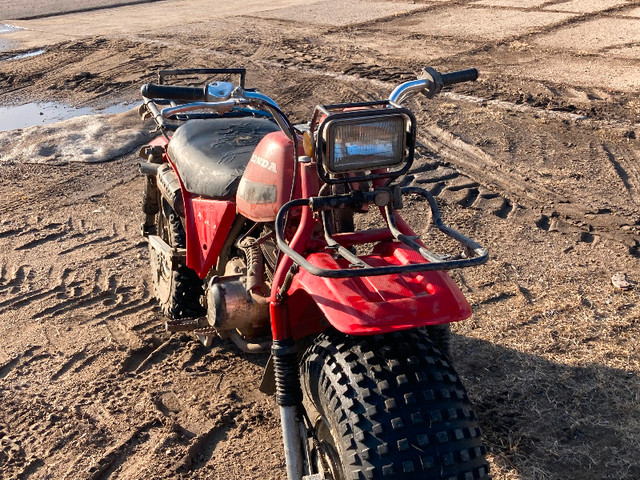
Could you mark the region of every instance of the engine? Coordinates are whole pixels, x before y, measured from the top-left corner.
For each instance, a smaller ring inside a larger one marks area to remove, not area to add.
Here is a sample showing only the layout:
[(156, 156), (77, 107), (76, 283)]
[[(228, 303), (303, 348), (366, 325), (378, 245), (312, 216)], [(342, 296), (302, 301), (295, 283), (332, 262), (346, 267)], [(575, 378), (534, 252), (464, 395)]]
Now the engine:
[[(229, 337), (236, 342), (251, 344), (251, 340), (267, 336), (270, 330), (268, 297), (275, 264), (275, 243), (269, 231), (259, 239), (247, 237), (242, 240), (238, 250), (239, 255), (233, 257), (226, 264), (223, 276), (214, 276), (209, 281), (206, 295), (207, 315), (208, 322), (221, 337)], [(238, 345), (245, 350), (248, 345)]]

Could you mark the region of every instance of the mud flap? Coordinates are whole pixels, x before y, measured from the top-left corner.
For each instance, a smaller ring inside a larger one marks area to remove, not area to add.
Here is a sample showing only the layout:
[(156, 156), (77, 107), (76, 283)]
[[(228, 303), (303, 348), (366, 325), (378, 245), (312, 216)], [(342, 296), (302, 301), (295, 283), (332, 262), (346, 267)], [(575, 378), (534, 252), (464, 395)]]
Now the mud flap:
[(261, 392), (267, 395), (274, 395), (276, 392), (275, 373), (274, 368), (273, 357), (274, 356), (270, 355), (267, 363), (264, 369), (259, 389)]

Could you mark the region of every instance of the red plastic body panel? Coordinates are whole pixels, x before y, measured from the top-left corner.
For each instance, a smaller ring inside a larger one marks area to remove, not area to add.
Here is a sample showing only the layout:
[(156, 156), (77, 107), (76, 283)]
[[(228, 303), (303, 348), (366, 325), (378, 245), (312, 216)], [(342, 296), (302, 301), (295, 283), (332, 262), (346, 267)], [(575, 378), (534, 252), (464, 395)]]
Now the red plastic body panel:
[[(311, 300), (330, 324), (343, 333), (355, 335), (371, 335), (463, 320), (471, 316), (471, 308), (459, 288), (446, 272), (438, 271), (411, 274), (333, 279), (314, 276), (301, 269), (289, 288), (291, 311), (290, 318), (296, 338), (309, 328), (302, 323), (318, 325), (312, 308), (304, 304)], [(372, 266), (397, 265), (424, 262), (423, 258), (416, 252), (397, 242), (386, 242), (378, 255), (369, 255), (362, 258)], [(307, 258), (310, 262), (323, 268), (347, 268), (346, 261), (335, 259), (328, 253), (312, 253)]]
[(184, 205), (185, 209), (187, 266), (195, 271), (200, 278), (204, 278), (212, 267), (216, 264), (217, 260), (235, 217), (235, 205), (231, 202), (215, 200), (191, 195), (183, 189)]
[(166, 137), (162, 136), (159, 136), (155, 138), (147, 145), (154, 146), (161, 146), (166, 148), (167, 144), (168, 146), (169, 141)]
[[(267, 134), (260, 142), (256, 148), (246, 168), (237, 190), (236, 200), (238, 213), (253, 221), (260, 222), (267, 222), (274, 221), (278, 211), (290, 198), (294, 172), (294, 144), (282, 131)], [(295, 197), (300, 198), (300, 182), (296, 182), (297, 186)], [(303, 154), (302, 140), (300, 140), (299, 154)]]

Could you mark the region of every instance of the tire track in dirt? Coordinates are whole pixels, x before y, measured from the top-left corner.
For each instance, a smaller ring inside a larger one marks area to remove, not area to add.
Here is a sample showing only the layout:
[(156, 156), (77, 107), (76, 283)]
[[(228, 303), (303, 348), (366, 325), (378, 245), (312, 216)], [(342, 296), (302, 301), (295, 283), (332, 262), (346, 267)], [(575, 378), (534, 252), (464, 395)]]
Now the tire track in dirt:
[(623, 185), (629, 195), (629, 196), (633, 197), (633, 188), (629, 181), (629, 175), (618, 160), (617, 161), (616, 157), (607, 146), (606, 144), (602, 143), (601, 147), (605, 154), (607, 159), (610, 163)]
[[(516, 213), (525, 221), (535, 223), (540, 229), (579, 233), (581, 240), (590, 243), (593, 239), (594, 232), (616, 242), (621, 242), (628, 248), (631, 255), (639, 255), (640, 235), (620, 230), (620, 226), (626, 224), (629, 220), (606, 211), (606, 218), (600, 219), (591, 211), (573, 203), (566, 203), (566, 200), (539, 184), (533, 185), (522, 181), (520, 177), (501, 170), (498, 163), (480, 149), (468, 144), (436, 126), (431, 126), (424, 129), (419, 141), (429, 149), (460, 168), (462, 172), (452, 177), (450, 172), (447, 181), (462, 174), (470, 179), (470, 189), (480, 184), (489, 191), (484, 197), (477, 196), (472, 204), (466, 205), (463, 199), (452, 197), (458, 205), (474, 207), (473, 203), (479, 202), (476, 207), (480, 208), (486, 199), (501, 204), (500, 208), (490, 212), (502, 218), (509, 218)], [(555, 218), (553, 230), (545, 219), (546, 215), (538, 213), (542, 209), (546, 209), (551, 200), (554, 204), (553, 210), (561, 216)], [(438, 195), (447, 190), (445, 183), (440, 188)]]
[[(156, 2), (160, 0), (118, 0), (120, 1), (102, 2), (90, 2), (91, 4), (83, 7), (73, 6), (75, 4), (67, 4), (66, 6), (60, 2), (56, 2), (51, 5), (51, 2), (39, 2), (42, 3), (49, 3), (49, 6), (38, 5), (38, 2), (30, 2), (25, 5), (15, 5), (10, 9), (5, 18), (11, 20), (25, 20), (40, 19), (73, 14), (89, 12), (99, 10), (107, 10), (127, 6), (137, 5)], [(33, 11), (41, 12), (32, 16)]]
[[(29, 264), (10, 265), (16, 258), (11, 257), (9, 263), (3, 267), (0, 283), (0, 302), (0, 315), (27, 306), (31, 311), (30, 318), (47, 321), (72, 315), (76, 316), (97, 311), (102, 322), (115, 320), (120, 314), (125, 316), (151, 309), (147, 286), (138, 287), (122, 284), (118, 275), (113, 272), (106, 276), (102, 268), (94, 270), (95, 274), (86, 275), (81, 268), (71, 269), (67, 267), (58, 272), (53, 267), (41, 275)], [(132, 242), (125, 224), (111, 223), (107, 229), (76, 220), (75, 225), (70, 218), (63, 222), (44, 222), (36, 226), (23, 225), (6, 230), (17, 234), (3, 236), (3, 240), (10, 245), (14, 252), (49, 251), (56, 255), (70, 257), (99, 256), (115, 260), (140, 249), (140, 242), (136, 239)], [(40, 237), (38, 230), (53, 232)]]
[(57, 369), (51, 377), (51, 381), (55, 381), (68, 372), (70, 371), (75, 364), (86, 359), (86, 346), (83, 349), (77, 352), (65, 357), (66, 361), (63, 363), (61, 367)]
[[(10, 378), (12, 389), (0, 392), (0, 400), (5, 406), (0, 422), (12, 431), (23, 432), (12, 441), (16, 448), (0, 451), (0, 467), (9, 478), (47, 476), (54, 464), (71, 465), (66, 473), (58, 471), (57, 478), (111, 478), (129, 462), (134, 472), (139, 471), (138, 458), (145, 458), (149, 433), (162, 432), (162, 425), (154, 417), (140, 416), (139, 423), (128, 436), (120, 433), (120, 418), (137, 402), (129, 395), (117, 400), (109, 400), (109, 381), (100, 379), (117, 377), (117, 365), (126, 355), (147, 342), (149, 335), (140, 336), (129, 326), (147, 322), (153, 308), (146, 283), (137, 275), (133, 276), (128, 265), (137, 266), (136, 252), (147, 253), (139, 247), (138, 233), (119, 220), (95, 225), (101, 215), (89, 203), (88, 210), (72, 217), (74, 222), (20, 218), (13, 218), (4, 231), (11, 232), (0, 238), (0, 249), (10, 253), (0, 258), (0, 317), (17, 314), (19, 324), (27, 326), (25, 338), (45, 338), (49, 343), (29, 347), (0, 364), (0, 378)], [(26, 388), (32, 392), (42, 391), (35, 397), (48, 399), (44, 405), (28, 403), (21, 391)], [(92, 406), (103, 401), (114, 414), (94, 415)], [(172, 351), (160, 351), (145, 364), (151, 369)], [(74, 461), (68, 462), (76, 446), (82, 451)], [(87, 384), (79, 388), (77, 378), (90, 378)], [(25, 317), (37, 321), (35, 329), (26, 324)], [(25, 385), (20, 378), (38, 378)], [(105, 452), (96, 445), (113, 445)], [(61, 343), (60, 336), (64, 331), (69, 339)], [(52, 414), (44, 418), (42, 412), (53, 410)], [(41, 226), (46, 235), (37, 236)]]
[[(109, 242), (112, 242), (114, 237), (109, 235), (105, 236), (100, 236), (100, 237), (85, 241), (76, 245), (70, 247), (59, 252), (59, 255), (65, 255), (76, 251), (84, 248)], [(80, 237), (85, 238), (85, 235), (79, 234)]]
[(226, 440), (229, 432), (233, 427), (233, 417), (241, 412), (237, 410), (225, 414), (207, 431), (197, 436), (188, 448), (184, 457), (173, 466), (173, 470), (177, 472), (192, 470), (197, 470), (203, 467), (211, 457), (216, 447), (221, 441)]
[(24, 456), (24, 452), (13, 436), (9, 434), (10, 430), (7, 426), (0, 424), (0, 467), (10, 462), (15, 462), (19, 457)]
[(616, 145), (609, 145), (604, 141), (600, 146), (605, 155), (626, 191), (631, 201), (640, 207), (640, 175), (637, 165), (640, 158), (637, 152), (630, 148), (626, 149), (620, 147)]
[(149, 352), (138, 364), (133, 371), (130, 367), (133, 365), (129, 365), (128, 370), (132, 371), (135, 375), (143, 372), (151, 367), (154, 363), (158, 363), (161, 359), (178, 350), (180, 347), (179, 343), (175, 337), (172, 337), (167, 340)]
[(56, 296), (64, 291), (65, 287), (60, 285), (50, 289), (45, 289), (45, 288), (36, 290), (29, 294), (23, 295), (21, 294), (16, 297), (0, 302), (0, 314), (13, 310), (22, 306), (30, 304), (35, 301), (44, 300), (52, 296)]
[(15, 251), (23, 250), (27, 250), (41, 245), (47, 242), (50, 242), (58, 240), (65, 236), (68, 232), (62, 231), (54, 233), (48, 234), (43, 237), (37, 238), (33, 240), (29, 241), (14, 248)]
[(70, 311), (76, 311), (81, 308), (87, 308), (105, 300), (103, 299), (112, 299), (113, 293), (105, 291), (90, 292), (83, 295), (84, 287), (75, 287), (70, 290), (71, 298), (40, 310), (32, 315), (32, 319), (39, 319), (54, 318), (65, 314)]
[[(25, 276), (21, 274), (27, 267), (20, 265), (17, 269), (14, 278), (12, 293), (15, 295), (11, 295), (6, 300), (0, 301), (0, 314), (28, 305), (36, 301), (42, 301), (54, 296), (58, 299), (71, 285), (66, 282), (72, 271), (64, 267), (58, 276), (58, 283), (53, 287), (47, 286), (40, 288), (34, 288), (35, 286), (24, 281), (27, 280), (33, 280), (34, 277), (33, 270), (29, 270), (29, 274)], [(53, 269), (50, 269), (47, 276), (51, 278)], [(30, 293), (23, 293), (27, 291)]]
[(146, 344), (139, 348), (129, 350), (121, 361), (118, 373), (122, 374), (135, 372), (138, 368), (149, 356), (154, 350), (153, 345)]
[(87, 480), (100, 480), (109, 478), (121, 465), (125, 463), (130, 456), (136, 455), (137, 449), (149, 439), (149, 431), (154, 428), (158, 428), (162, 425), (155, 419), (136, 427), (126, 438), (120, 440), (113, 446), (89, 468), (90, 475)]
[[(628, 3), (600, 10), (596, 10), (589, 12), (571, 12), (572, 15), (566, 19), (555, 21), (545, 25), (540, 25), (529, 29), (524, 33), (518, 33), (505, 37), (501, 37), (497, 43), (495, 40), (485, 41), (481, 41), (476, 48), (465, 51), (465, 55), (472, 55), (493, 49), (497, 45), (504, 45), (533, 38), (537, 36), (546, 35), (576, 24), (587, 22), (600, 17), (604, 14), (615, 14), (632, 10), (640, 5), (637, 0), (630, 0)], [(555, 11), (547, 7), (555, 5), (560, 5), (567, 0), (559, 0), (555, 2), (546, 2), (538, 6), (531, 7), (511, 5), (483, 5), (472, 1), (466, 3), (476, 9), (493, 10), (503, 10), (527, 12), (550, 13)], [(382, 19), (380, 23), (393, 22), (395, 18)], [(447, 9), (451, 4), (441, 6)], [(453, 56), (445, 59), (453, 58)]]
[[(3, 285), (0, 285), (0, 292), (7, 289), (11, 288), (13, 290), (18, 289), (20, 284), (25, 280), (26, 276), (30, 273), (30, 269), (23, 265), (19, 265), (15, 270), (11, 277), (5, 281)], [(25, 270), (28, 272), (25, 274)]]
[(32, 357), (35, 352), (42, 348), (39, 346), (30, 347), (20, 354), (17, 355), (13, 358), (1, 365), (0, 366), (0, 379), (5, 377), (13, 370), (18, 366), (22, 364), (26, 361), (25, 359)]
[(142, 313), (144, 311), (151, 311), (156, 305), (155, 300), (149, 297), (148, 292), (142, 299), (137, 299), (127, 302), (123, 302), (104, 311), (95, 314), (94, 318), (104, 321), (112, 320), (122, 316), (129, 316)]
[[(164, 327), (162, 320), (154, 316), (149, 319), (140, 323), (137, 323), (131, 326), (131, 329), (135, 332), (139, 332), (142, 334), (147, 334), (154, 331)], [(155, 305), (155, 301), (153, 304)]]

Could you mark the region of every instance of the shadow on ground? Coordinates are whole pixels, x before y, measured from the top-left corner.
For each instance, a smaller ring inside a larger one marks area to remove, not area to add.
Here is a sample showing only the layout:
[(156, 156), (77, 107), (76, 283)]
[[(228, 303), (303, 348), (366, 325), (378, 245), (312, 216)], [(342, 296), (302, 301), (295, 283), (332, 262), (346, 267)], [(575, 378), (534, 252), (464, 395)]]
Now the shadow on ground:
[(640, 479), (640, 422), (638, 418), (640, 390), (640, 378), (632, 373), (599, 365), (571, 366), (551, 362), (537, 355), (528, 354), (480, 340), (456, 335), (454, 341), (454, 361), (474, 403), (482, 424), (486, 442), (493, 458), (493, 473), (501, 478), (552, 479)]

